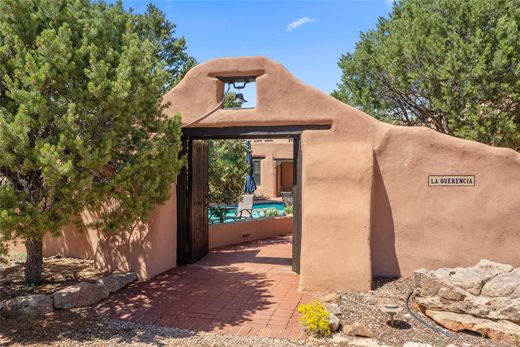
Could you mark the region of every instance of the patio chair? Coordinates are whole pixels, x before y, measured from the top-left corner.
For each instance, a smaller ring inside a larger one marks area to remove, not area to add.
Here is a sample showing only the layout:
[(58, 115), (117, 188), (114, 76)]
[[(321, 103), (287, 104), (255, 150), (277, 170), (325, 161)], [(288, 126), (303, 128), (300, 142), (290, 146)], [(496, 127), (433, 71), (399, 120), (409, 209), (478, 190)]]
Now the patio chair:
[(252, 214), (253, 210), (253, 200), (254, 194), (249, 194), (251, 195), (243, 195), (242, 199), (239, 203), (237, 207), (237, 208), (236, 216), (232, 217), (236, 219), (249, 218), (253, 218)]

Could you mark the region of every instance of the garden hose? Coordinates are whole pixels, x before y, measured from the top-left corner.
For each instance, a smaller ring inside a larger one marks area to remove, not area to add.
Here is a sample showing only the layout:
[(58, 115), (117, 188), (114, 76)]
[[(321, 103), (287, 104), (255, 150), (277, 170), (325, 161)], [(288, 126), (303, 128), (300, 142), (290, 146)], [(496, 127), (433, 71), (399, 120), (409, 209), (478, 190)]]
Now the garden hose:
[(423, 319), (413, 312), (409, 305), (409, 301), (414, 292), (412, 290), (408, 295), (406, 299), (406, 307), (409, 313), (412, 317), (423, 325), (435, 332), (439, 333), (451, 339), (455, 339), (456, 340), (461, 338), (457, 336), (450, 333), (444, 329), (441, 328), (437, 326), (435, 326), (429, 323)]

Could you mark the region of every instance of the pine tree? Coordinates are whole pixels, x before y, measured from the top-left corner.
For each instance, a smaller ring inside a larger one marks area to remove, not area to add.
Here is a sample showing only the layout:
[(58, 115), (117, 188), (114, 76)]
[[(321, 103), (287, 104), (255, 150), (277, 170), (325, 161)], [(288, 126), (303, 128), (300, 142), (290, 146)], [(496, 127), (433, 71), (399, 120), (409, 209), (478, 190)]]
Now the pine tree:
[(380, 18), (375, 29), (362, 33), (354, 51), (341, 56), (339, 65), (343, 71), (342, 81), (333, 95), (339, 99), (356, 107), (382, 120), (401, 125), (419, 125), (429, 127), (440, 132), (497, 146), (506, 146), (520, 150), (520, 0), (403, 0), (395, 3), (389, 18)]
[[(154, 40), (153, 34), (144, 35), (143, 18), (124, 10), (121, 3), (111, 4), (86, 0), (1, 0), (0, 6), (0, 241), (17, 239), (25, 242), (27, 250), (26, 283), (32, 285), (40, 283), (42, 264), (42, 238), (47, 233), (58, 234), (62, 227), (71, 223), (85, 210), (95, 211), (95, 226), (107, 234), (127, 230), (137, 223), (146, 221), (155, 206), (169, 198), (171, 186), (183, 161), (178, 159), (180, 149), (180, 117), (167, 118), (160, 98), (172, 79), (172, 60), (165, 62), (162, 57), (165, 47), (161, 40)], [(183, 70), (181, 64), (173, 68), (177, 72)]]

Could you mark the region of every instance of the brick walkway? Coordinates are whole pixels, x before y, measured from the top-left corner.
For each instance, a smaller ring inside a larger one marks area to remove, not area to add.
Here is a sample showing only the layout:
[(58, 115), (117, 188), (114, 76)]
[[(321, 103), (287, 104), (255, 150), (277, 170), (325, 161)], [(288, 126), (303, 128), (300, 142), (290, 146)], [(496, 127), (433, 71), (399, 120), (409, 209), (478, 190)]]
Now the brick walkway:
[(284, 236), (225, 247), (213, 251), (195, 264), (170, 270), (146, 282), (135, 283), (115, 294), (97, 308), (98, 313), (113, 318), (141, 323), (195, 330), (219, 332), (226, 334), (298, 339), (304, 335), (298, 321), (299, 315), (296, 311), (297, 306), (312, 299), (310, 293), (297, 293), (298, 277), (291, 269), (291, 236)]

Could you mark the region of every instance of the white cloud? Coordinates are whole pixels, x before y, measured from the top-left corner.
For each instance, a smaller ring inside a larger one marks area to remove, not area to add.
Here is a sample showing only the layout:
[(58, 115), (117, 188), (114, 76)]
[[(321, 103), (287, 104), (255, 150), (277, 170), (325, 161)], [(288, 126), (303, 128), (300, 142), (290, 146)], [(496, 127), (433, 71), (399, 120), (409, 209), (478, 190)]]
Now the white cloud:
[(302, 17), (288, 24), (286, 28), (286, 31), (289, 32), (305, 24), (310, 23), (315, 21), (315, 20), (309, 17)]

